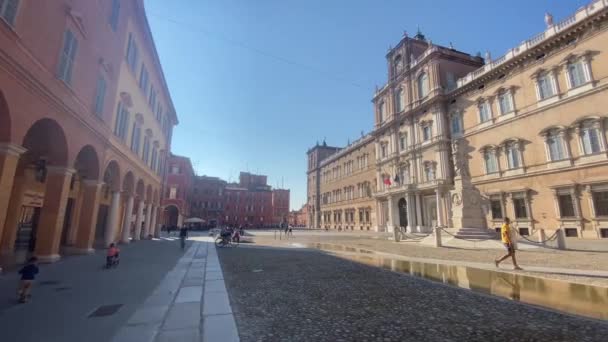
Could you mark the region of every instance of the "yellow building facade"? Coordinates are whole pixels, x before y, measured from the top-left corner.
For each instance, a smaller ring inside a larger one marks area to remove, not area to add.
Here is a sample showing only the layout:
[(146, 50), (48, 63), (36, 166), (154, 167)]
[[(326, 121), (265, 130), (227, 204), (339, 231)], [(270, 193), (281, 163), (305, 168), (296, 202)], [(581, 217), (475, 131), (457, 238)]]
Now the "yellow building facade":
[(608, 48), (608, 9), (603, 1), (595, 1), (556, 24), (549, 15), (546, 19), (547, 27), (545, 31), (513, 48), (504, 56), (495, 60), (487, 60), (486, 65), (458, 81), (459, 88), (451, 94), (452, 101), (449, 108), (454, 146), (454, 162), (464, 170), (457, 175), (452, 200), (457, 207), (467, 207), (454, 225), (461, 226), (475, 222), (479, 228), (497, 229), (505, 217), (510, 217), (521, 234), (530, 234), (537, 229), (554, 230), (560, 228), (565, 230), (566, 236), (586, 238), (608, 238), (608, 155), (606, 132), (608, 97), (608, 60), (605, 55)]

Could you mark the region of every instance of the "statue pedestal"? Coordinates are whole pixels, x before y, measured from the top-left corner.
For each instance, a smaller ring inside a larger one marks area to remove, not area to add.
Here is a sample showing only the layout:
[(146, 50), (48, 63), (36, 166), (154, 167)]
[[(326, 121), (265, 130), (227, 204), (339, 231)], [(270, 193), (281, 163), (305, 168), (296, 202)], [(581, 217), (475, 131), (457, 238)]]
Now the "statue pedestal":
[(453, 228), (486, 228), (487, 223), (482, 208), (482, 198), (480, 193), (470, 185), (463, 185), (462, 180), (456, 177), (455, 182), (455, 188), (450, 193), (452, 204), (452, 222)]

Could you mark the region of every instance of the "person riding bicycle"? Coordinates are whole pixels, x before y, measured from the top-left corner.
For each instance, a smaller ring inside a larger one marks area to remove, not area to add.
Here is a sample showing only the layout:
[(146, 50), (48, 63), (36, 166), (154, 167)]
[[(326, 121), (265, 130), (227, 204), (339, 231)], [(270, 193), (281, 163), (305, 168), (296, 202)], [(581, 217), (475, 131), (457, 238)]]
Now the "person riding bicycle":
[(119, 255), (120, 251), (118, 247), (113, 243), (111, 243), (109, 247), (107, 252), (106, 263), (106, 267), (110, 267), (114, 265), (117, 265), (119, 261)]

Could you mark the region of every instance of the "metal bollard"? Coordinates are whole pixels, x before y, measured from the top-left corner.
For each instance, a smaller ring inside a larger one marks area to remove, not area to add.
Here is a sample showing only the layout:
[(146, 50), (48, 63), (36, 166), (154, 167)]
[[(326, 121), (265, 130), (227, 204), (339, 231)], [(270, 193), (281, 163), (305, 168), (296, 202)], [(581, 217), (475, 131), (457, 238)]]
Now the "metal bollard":
[(556, 233), (557, 235), (557, 245), (558, 249), (563, 250), (567, 249), (566, 248), (566, 243), (565, 234), (563, 229), (557, 229)]
[(434, 233), (435, 241), (435, 247), (442, 247), (441, 232), (441, 228), (439, 227), (435, 227)]
[(275, 229), (274, 234), (274, 240), (276, 240), (277, 236), (277, 232)]
[(538, 240), (542, 245), (546, 245), (546, 237), (545, 230), (543, 229), (538, 229)]

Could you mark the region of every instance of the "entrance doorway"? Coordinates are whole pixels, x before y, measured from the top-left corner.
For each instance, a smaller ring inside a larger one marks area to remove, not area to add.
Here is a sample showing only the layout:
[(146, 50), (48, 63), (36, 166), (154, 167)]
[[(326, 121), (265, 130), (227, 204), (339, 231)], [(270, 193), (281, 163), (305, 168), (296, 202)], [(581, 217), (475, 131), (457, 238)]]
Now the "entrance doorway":
[(36, 238), (38, 221), (40, 214), (40, 207), (23, 206), (21, 210), (15, 242), (15, 258), (17, 263), (24, 263), (30, 255), (34, 252), (36, 244)]
[(404, 228), (408, 226), (407, 207), (407, 203), (405, 199), (401, 198), (398, 202), (399, 220), (400, 226)]

